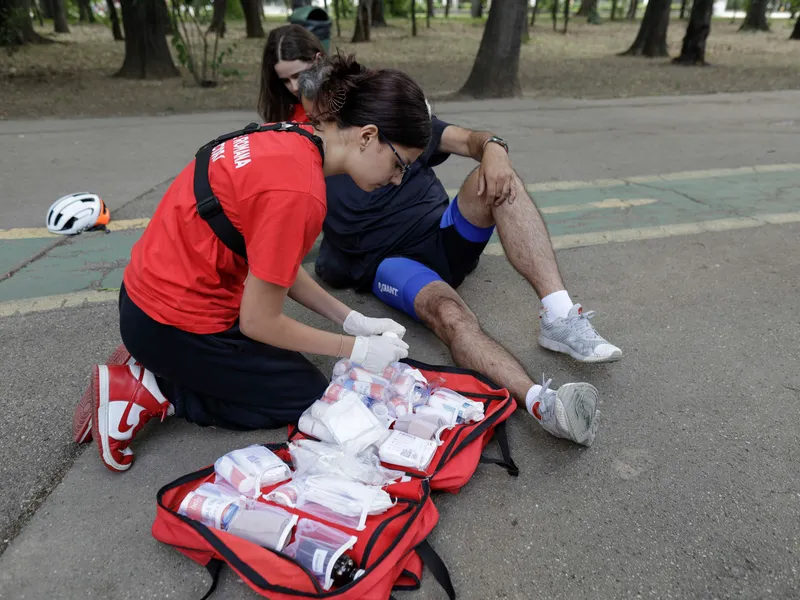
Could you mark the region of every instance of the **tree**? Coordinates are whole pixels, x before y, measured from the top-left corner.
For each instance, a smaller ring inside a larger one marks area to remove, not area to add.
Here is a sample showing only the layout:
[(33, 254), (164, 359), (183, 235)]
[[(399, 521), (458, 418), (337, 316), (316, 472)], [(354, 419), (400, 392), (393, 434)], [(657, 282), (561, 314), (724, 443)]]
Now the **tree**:
[(445, 18), (449, 18), (451, 4), (451, 0), (444, 0)]
[(337, 31), (337, 38), (341, 38), (340, 16), (340, 12), (339, 5), (340, 0), (333, 0), (333, 4), (335, 19), (335, 23)]
[(84, 22), (95, 23), (95, 17), (92, 9), (90, 0), (78, 0), (79, 10), (79, 22), (83, 23)]
[(663, 57), (668, 56), (667, 41), (667, 35), (671, 6), (671, 0), (649, 0), (637, 37), (632, 46), (621, 55), (656, 57)]
[(218, 32), (220, 37), (224, 37), (226, 30), (226, 21), (225, 21), (227, 6), (227, 0), (213, 0), (213, 11), (212, 20), (208, 30), (210, 32)]
[[(117, 8), (114, 4), (114, 0), (106, 0), (106, 4), (108, 7), (108, 16), (111, 20), (111, 32), (114, 36), (114, 41), (120, 42), (125, 39), (122, 35), (122, 30), (119, 24), (119, 16), (117, 13)], [(63, 7), (64, 0), (52, 0), (55, 2), (61, 2)]]
[(496, 1), (492, 3), (477, 55), (471, 73), (459, 93), (477, 98), (500, 98), (521, 95), (521, 87), (519, 77), (519, 66), (522, 37), (526, 27), (528, 0), (506, 0), (502, 2)]
[(388, 25), (385, 19), (385, 13), (384, 0), (373, 0), (371, 9), (372, 13), (371, 27), (384, 27), (388, 26)]
[(412, 37), (416, 37), (417, 35), (416, 9), (416, 4), (415, 0), (411, 0), (411, 10), (412, 32)]
[(674, 59), (672, 63), (686, 65), (706, 65), (705, 57), (706, 41), (710, 31), (714, 0), (694, 0), (686, 33), (684, 37), (680, 56)]
[(263, 38), (265, 35), (261, 21), (262, 10), (261, 9), (261, 0), (241, 0), (241, 4), (243, 9), (246, 23), (246, 38)]
[(687, 0), (681, 0), (681, 5), (680, 10), (679, 17), (680, 21), (685, 19), (685, 12), (687, 4)]
[(57, 33), (69, 33), (69, 24), (67, 24), (67, 9), (64, 0), (54, 0), (49, 4), (52, 6), (53, 14), (53, 30)]
[(30, 13), (30, 0), (0, 0), (0, 46), (14, 46), (32, 43), (52, 43), (52, 40), (42, 37), (34, 31)]
[(766, 15), (768, 0), (751, 0), (748, 7), (744, 21), (739, 31), (769, 31), (769, 26)]
[(353, 36), (351, 43), (365, 42), (370, 41), (370, 8), (371, 0), (359, 0), (356, 16), (356, 22)]
[(790, 37), (790, 39), (796, 40), (800, 40), (800, 17), (798, 17), (798, 19), (793, 29), (793, 31)]
[(582, 0), (578, 10), (574, 16), (583, 16), (587, 17), (591, 14), (593, 7), (596, 8), (597, 4), (597, 0)]
[(428, 28), (430, 25), (430, 20), (431, 18), (435, 18), (434, 5), (434, 0), (427, 0), (427, 12), (426, 16), (428, 23)]
[(471, 0), (471, 18), (481, 18), (483, 14), (483, 4), (482, 0)]
[(564, 23), (563, 34), (566, 35), (568, 27), (570, 12), (570, 0), (564, 0)]
[(631, 2), (627, 16), (627, 19), (632, 21), (635, 20), (638, 6), (638, 0), (631, 0)]
[(54, 8), (52, 0), (40, 0), (39, 5), (41, 13), (44, 19), (54, 19)]
[(122, 66), (115, 76), (123, 78), (138, 79), (177, 77), (180, 73), (173, 63), (166, 37), (164, 18), (159, 4), (164, 0), (121, 0), (121, 7), (125, 37), (125, 58)]

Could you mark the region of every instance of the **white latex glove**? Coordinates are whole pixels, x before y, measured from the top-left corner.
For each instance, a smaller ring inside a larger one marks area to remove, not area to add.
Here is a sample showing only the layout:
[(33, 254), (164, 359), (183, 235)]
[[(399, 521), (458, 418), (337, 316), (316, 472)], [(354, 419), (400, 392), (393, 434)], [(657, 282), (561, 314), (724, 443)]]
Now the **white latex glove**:
[(395, 333), (401, 340), (407, 331), (403, 326), (391, 319), (385, 318), (373, 318), (367, 317), (353, 309), (349, 314), (345, 320), (343, 326), (343, 330), (347, 333), (354, 336), (365, 336), (380, 335), (387, 332)]
[(369, 372), (380, 373), (389, 365), (408, 356), (408, 344), (397, 337), (391, 336), (360, 336), (356, 338), (350, 360), (360, 365)]

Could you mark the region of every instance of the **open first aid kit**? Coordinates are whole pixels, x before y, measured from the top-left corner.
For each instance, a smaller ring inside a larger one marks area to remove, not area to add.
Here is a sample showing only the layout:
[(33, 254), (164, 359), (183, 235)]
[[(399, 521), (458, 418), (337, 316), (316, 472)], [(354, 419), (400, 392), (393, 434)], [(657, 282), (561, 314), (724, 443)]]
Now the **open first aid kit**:
[[(505, 423), (516, 407), (508, 392), (474, 372), (405, 360), (376, 375), (348, 361), (338, 362), (326, 393), (307, 410), (284, 444), (255, 445), (230, 451), (212, 465), (171, 482), (159, 491), (152, 535), (208, 569), (214, 581), (204, 599), (214, 592), (222, 565), (227, 564), (258, 594), (273, 599), (338, 598), (345, 600), (388, 600), (395, 591), (419, 589), (425, 566), (453, 600), (456, 596), (447, 568), (426, 539), (440, 518), (430, 494), (436, 490), (456, 492), (467, 483), (481, 461), (502, 465), (512, 476), (519, 473), (509, 454)], [(502, 454), (500, 459), (483, 457), (483, 450), (496, 437)]]

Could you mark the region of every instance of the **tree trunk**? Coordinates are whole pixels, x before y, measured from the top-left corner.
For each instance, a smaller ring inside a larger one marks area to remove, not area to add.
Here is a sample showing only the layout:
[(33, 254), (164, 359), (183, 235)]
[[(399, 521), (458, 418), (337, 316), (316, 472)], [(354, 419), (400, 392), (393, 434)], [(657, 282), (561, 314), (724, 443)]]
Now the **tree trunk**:
[(372, 0), (372, 14), (371, 27), (384, 27), (388, 26), (388, 25), (385, 19), (385, 13), (384, 0)]
[(208, 30), (210, 32), (218, 32), (220, 37), (224, 37), (226, 30), (226, 23), (225, 18), (227, 6), (227, 0), (213, 0), (213, 11), (212, 20)]
[(579, 8), (575, 15), (576, 16), (582, 16), (587, 17), (591, 14), (593, 6), (596, 6), (598, 0), (582, 0)]
[(416, 37), (417, 35), (416, 9), (416, 4), (415, 0), (411, 0), (411, 10), (412, 32), (412, 37)]
[(52, 0), (52, 4), (51, 4), (53, 12), (54, 28), (54, 33), (70, 33), (70, 32), (66, 16), (65, 0)]
[(44, 19), (54, 19), (54, 6), (52, 0), (40, 0), (39, 5), (41, 13)]
[(341, 39), (340, 16), (340, 0), (333, 0), (333, 4), (334, 12), (335, 22), (337, 33), (337, 37)]
[(173, 62), (167, 42), (162, 12), (159, 5), (164, 0), (121, 0), (121, 6), (125, 38), (125, 58), (122, 66), (115, 76), (130, 79), (159, 79), (181, 75)]
[(667, 41), (667, 35), (671, 6), (671, 0), (649, 0), (637, 37), (633, 44), (623, 55), (655, 57), (663, 57), (668, 56)]
[(427, 0), (427, 16), (430, 20), (430, 18), (435, 18), (434, 4), (434, 0)]
[(714, 0), (694, 0), (690, 18), (684, 38), (680, 56), (674, 59), (672, 63), (686, 65), (706, 65), (705, 57), (706, 41), (710, 31)]
[(530, 27), (534, 27), (535, 25), (537, 14), (539, 10), (542, 0), (537, 0), (533, 7), (531, 7), (531, 12)]
[(627, 19), (632, 21), (636, 19), (636, 15), (638, 6), (638, 0), (631, 0), (631, 2), (627, 16)]
[[(115, 41), (123, 41), (124, 39), (120, 25), (120, 23), (114, 0), (107, 0), (107, 7), (112, 26), (112, 32)], [(63, 2), (63, 0), (53, 0), (56, 2)]]
[(471, 18), (481, 18), (483, 15), (483, 7), (482, 0), (472, 0), (471, 5)]
[(444, 0), (445, 18), (449, 18), (451, 2), (451, 0)]
[(521, 87), (519, 77), (519, 66), (522, 37), (526, 26), (528, 0), (506, 0), (502, 2), (495, 0), (490, 10), (478, 52), (471, 73), (459, 93), (477, 98), (501, 98), (521, 95)]
[(261, 9), (260, 4), (261, 0), (241, 0), (242, 7), (246, 23), (246, 38), (263, 38), (265, 35), (261, 20)]
[(611, 9), (610, 20), (612, 21), (616, 20), (616, 14), (618, 6), (618, 0), (612, 0)]
[(166, 0), (160, 0), (159, 5), (159, 9), (161, 12), (161, 19), (164, 24), (165, 34), (168, 35), (174, 35), (173, 21), (170, 14), (170, 10), (167, 4)]
[(356, 15), (356, 20), (355, 29), (351, 43), (370, 42), (370, 8), (371, 0), (359, 0)]
[(769, 26), (766, 15), (767, 6), (768, 0), (751, 0), (743, 23), (739, 31), (769, 31)]
[(79, 8), (79, 22), (83, 23), (84, 22), (95, 23), (95, 18), (92, 9), (91, 5), (90, 0), (78, 0)]
[(41, 36), (35, 32), (30, 15), (30, 0), (3, 0), (0, 4), (0, 46), (14, 46), (32, 43), (53, 43), (53, 40)]
[(570, 15), (570, 0), (564, 0), (564, 11), (563, 15), (564, 17), (564, 21), (563, 34), (567, 33), (568, 24)]
[(793, 29), (793, 31), (790, 37), (790, 39), (796, 40), (800, 40), (800, 17), (798, 17), (798, 19)]
[(679, 19), (681, 20), (685, 19), (685, 12), (687, 4), (687, 0), (681, 0), (681, 6), (679, 15)]
[(559, 0), (552, 0), (553, 4), (552, 5), (552, 13), (553, 31), (555, 32), (557, 29), (557, 25), (559, 5)]

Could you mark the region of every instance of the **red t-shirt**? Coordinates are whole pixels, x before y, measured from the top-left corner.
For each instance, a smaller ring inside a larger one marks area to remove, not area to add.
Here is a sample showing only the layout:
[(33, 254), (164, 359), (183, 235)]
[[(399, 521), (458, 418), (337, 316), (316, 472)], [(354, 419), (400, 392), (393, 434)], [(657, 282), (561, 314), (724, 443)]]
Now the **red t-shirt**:
[(289, 121), (293, 122), (304, 123), (308, 121), (308, 118), (302, 104), (298, 103), (293, 106), (293, 109), (289, 119)]
[(249, 264), (226, 247), (197, 213), (193, 189), (194, 160), (189, 164), (169, 187), (141, 238), (132, 248), (131, 260), (124, 273), (126, 291), (135, 304), (156, 321), (198, 334), (217, 333), (230, 328), (238, 318), (244, 282), (249, 269), (255, 277), (287, 288), (293, 285), (302, 261), (320, 234), (326, 211), (326, 195), (321, 156), (314, 143), (299, 134), (288, 132), (262, 132), (239, 137), (219, 145), (213, 151), (209, 171), (210, 184), (228, 218), (244, 236)]

